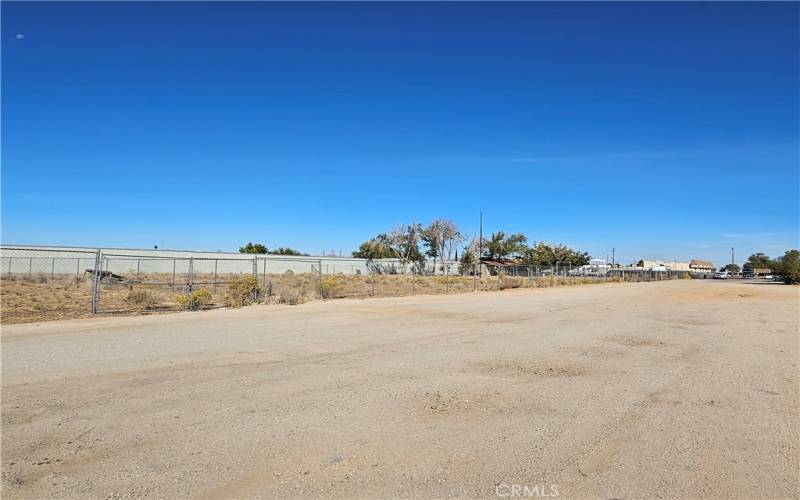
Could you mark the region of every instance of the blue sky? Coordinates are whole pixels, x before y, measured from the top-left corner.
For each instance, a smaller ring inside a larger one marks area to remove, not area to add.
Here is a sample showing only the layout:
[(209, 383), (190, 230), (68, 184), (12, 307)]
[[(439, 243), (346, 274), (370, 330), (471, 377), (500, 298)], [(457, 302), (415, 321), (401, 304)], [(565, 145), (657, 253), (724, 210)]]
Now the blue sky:
[(723, 263), (733, 245), (741, 257), (758, 250), (774, 255), (799, 245), (800, 3), (294, 3), (2, 3), (2, 242), (13, 243), (231, 250), (250, 240), (317, 253), (329, 248), (349, 252), (364, 240), (399, 223), (443, 217), (454, 219), (466, 233), (477, 234), (479, 210), (484, 210), (485, 231), (525, 232), (531, 240), (565, 242), (602, 258), (614, 246), (619, 260), (708, 258)]

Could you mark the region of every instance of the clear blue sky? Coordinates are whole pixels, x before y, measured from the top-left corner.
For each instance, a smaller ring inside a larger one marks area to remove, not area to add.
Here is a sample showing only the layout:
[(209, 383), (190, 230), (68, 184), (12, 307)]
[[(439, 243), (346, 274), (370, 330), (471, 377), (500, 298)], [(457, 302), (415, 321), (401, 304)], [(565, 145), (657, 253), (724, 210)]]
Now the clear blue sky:
[(741, 257), (758, 250), (774, 255), (798, 244), (800, 168), (798, 154), (800, 3), (492, 3), (127, 3), (2, 3), (2, 242), (230, 250), (249, 240), (320, 253), (323, 248), (350, 251), (364, 240), (399, 223), (452, 217), (467, 233), (477, 233), (479, 210), (485, 211), (485, 231), (525, 232), (532, 240), (564, 242), (602, 257), (614, 246), (619, 260), (709, 258), (722, 264), (733, 245)]

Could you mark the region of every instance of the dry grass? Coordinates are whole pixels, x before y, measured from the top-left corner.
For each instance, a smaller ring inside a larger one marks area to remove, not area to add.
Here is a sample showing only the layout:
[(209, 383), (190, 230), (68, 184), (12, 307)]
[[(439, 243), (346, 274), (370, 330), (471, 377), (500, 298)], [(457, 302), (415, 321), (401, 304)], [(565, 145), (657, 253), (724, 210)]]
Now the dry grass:
[(151, 290), (148, 289), (141, 286), (134, 286), (128, 293), (126, 300), (133, 309), (140, 311), (144, 311), (156, 306), (158, 301), (156, 297)]
[[(322, 282), (324, 299), (383, 297), (448, 294), (523, 288), (536, 288), (594, 283), (603, 281), (594, 278), (526, 277), (486, 277), (479, 279), (469, 276), (352, 275), (337, 274), (325, 276)], [(72, 276), (62, 276), (50, 281), (47, 276), (32, 276), (32, 279), (9, 279), (4, 276), (0, 282), (0, 319), (4, 324), (91, 317), (91, 282), (90, 278), (79, 280)], [(149, 314), (184, 309), (174, 297), (187, 294), (188, 276), (176, 275), (174, 288), (171, 274), (152, 273), (141, 275), (137, 283), (101, 283), (99, 314)], [(288, 273), (259, 275), (260, 299), (261, 304), (300, 304), (319, 298), (320, 278), (317, 273)], [(216, 287), (213, 275), (193, 275), (193, 291), (205, 290), (208, 295), (206, 308), (231, 306), (228, 283), (248, 275), (219, 275)]]
[(29, 322), (86, 317), (91, 316), (90, 308), (91, 302), (91, 289), (89, 281), (79, 282), (65, 280), (52, 283), (22, 280), (11, 280), (3, 278), (0, 282), (0, 320), (4, 324)]

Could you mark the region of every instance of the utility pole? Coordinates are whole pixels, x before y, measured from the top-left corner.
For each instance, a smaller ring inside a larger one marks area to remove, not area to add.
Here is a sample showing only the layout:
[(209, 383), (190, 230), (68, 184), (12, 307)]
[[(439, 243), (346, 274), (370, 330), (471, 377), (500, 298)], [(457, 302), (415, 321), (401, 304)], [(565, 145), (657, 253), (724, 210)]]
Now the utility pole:
[(612, 268), (616, 267), (615, 266), (615, 248), (612, 248)]
[(482, 234), (482, 210), (480, 213), (479, 237), (479, 247), (478, 264), (480, 276), (481, 279), (482, 277), (482, 267), (481, 263), (482, 253), (482, 239), (483, 241)]
[(734, 249), (732, 246), (731, 251), (731, 264), (734, 264)]

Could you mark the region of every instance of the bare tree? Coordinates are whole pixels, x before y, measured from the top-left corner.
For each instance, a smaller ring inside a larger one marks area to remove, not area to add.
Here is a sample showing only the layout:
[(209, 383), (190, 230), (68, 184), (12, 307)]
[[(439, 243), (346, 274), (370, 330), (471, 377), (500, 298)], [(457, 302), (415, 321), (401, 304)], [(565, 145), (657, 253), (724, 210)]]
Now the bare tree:
[(425, 240), (428, 245), (435, 246), (435, 254), (439, 256), (442, 265), (446, 272), (446, 259), (450, 259), (453, 252), (463, 240), (462, 236), (454, 222), (448, 219), (435, 219), (424, 230), (424, 234)]
[(404, 275), (410, 262), (420, 260), (419, 241), (419, 234), (421, 230), (419, 224), (413, 223), (407, 226), (401, 224), (395, 227), (388, 235), (388, 240), (390, 247), (399, 259), (402, 265)]
[(446, 254), (448, 260), (452, 260), (454, 252), (462, 245), (465, 240), (465, 236), (460, 233), (461, 232), (456, 231), (449, 239), (444, 240), (446, 248)]

